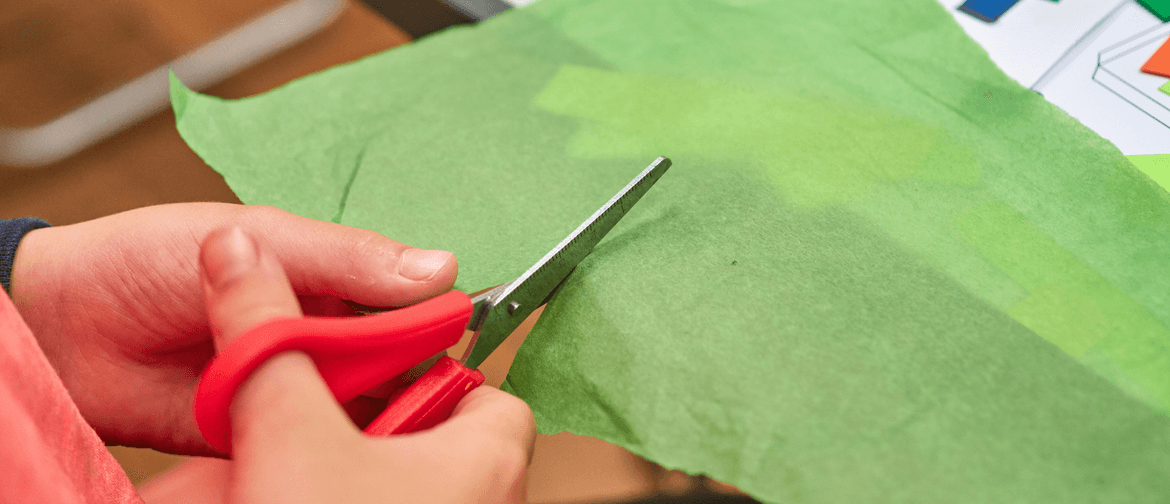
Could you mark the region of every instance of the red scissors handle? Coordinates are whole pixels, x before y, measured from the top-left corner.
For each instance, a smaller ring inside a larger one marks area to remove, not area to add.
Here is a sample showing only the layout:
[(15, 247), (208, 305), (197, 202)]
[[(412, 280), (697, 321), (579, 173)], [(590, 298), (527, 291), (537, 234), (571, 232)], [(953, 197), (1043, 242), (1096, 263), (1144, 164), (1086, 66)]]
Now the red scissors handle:
[(465, 366), (456, 360), (444, 355), (409, 387), (405, 387), (392, 396), (388, 407), (372, 422), (364, 429), (365, 433), (377, 436), (404, 434), (431, 428), (447, 419), (461, 399), (484, 382), (485, 376), (479, 371)]
[[(339, 403), (347, 402), (361, 393), (394, 377), (459, 341), (470, 319), (473, 307), (469, 297), (462, 292), (452, 291), (430, 300), (397, 310), (368, 316), (337, 318), (308, 317), (276, 319), (251, 329), (231, 344), (204, 369), (195, 399), (196, 421), (204, 437), (213, 447), (226, 453), (231, 452), (231, 430), (228, 409), (237, 390), (247, 377), (267, 359), (281, 352), (295, 350), (308, 353)], [(483, 382), (482, 374), (445, 357), (412, 385), (400, 391), (387, 409), (366, 431), (375, 434), (398, 434), (431, 427), (447, 418), (456, 403), (468, 392)]]

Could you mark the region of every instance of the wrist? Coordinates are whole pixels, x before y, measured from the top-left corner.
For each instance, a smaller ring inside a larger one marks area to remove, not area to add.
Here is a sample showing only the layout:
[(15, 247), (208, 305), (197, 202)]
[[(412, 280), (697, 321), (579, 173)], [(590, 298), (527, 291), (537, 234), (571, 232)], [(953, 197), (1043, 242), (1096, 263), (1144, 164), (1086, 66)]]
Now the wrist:
[(69, 393), (84, 418), (104, 440), (109, 441), (101, 414), (95, 419), (92, 404), (88, 399), (94, 396), (94, 387), (100, 387), (101, 380), (86, 379), (85, 367), (89, 359), (102, 358), (91, 348), (80, 349), (77, 343), (84, 343), (83, 339), (69, 339), (78, 333), (66, 329), (66, 324), (84, 319), (76, 308), (76, 299), (69, 296), (86, 296), (87, 286), (83, 280), (61, 269), (66, 257), (76, 257), (70, 249), (70, 242), (72, 226), (38, 228), (25, 234), (16, 251), (12, 266), (9, 295), (18, 312), (31, 331), (41, 350)]
[[(46, 285), (52, 275), (45, 274), (53, 261), (48, 255), (52, 249), (46, 243), (51, 235), (65, 228), (51, 228), (45, 227), (31, 230), (24, 234), (15, 250), (11, 265), (8, 288), (8, 293), (15, 307), (30, 329), (43, 350), (49, 356), (52, 345), (45, 341), (45, 337), (53, 332), (53, 327), (45, 327), (54, 321), (58, 312), (57, 300), (47, 294), (53, 287)], [(50, 358), (56, 368), (57, 363)]]

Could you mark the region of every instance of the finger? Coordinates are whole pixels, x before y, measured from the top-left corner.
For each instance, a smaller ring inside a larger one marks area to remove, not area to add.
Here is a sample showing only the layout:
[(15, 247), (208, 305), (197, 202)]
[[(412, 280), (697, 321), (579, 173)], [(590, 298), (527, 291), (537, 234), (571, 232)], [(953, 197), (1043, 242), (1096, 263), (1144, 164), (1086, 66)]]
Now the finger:
[(261, 250), (259, 243), (239, 227), (230, 227), (214, 231), (205, 239), (200, 252), (201, 278), (213, 336), (217, 347), (220, 351), (246, 331), (259, 324), (274, 318), (302, 316), (299, 303), (279, 263), (272, 254)]
[(524, 401), (512, 395), (492, 387), (482, 386), (472, 391), (459, 402), (449, 419), (434, 430), (438, 433), (459, 431), (471, 433), (475, 436), (488, 437), (522, 453), (526, 462), (531, 460), (536, 431), (536, 423), (530, 408)]
[(136, 488), (138, 494), (146, 504), (182, 503), (187, 504), (222, 504), (226, 502), (227, 489), (230, 483), (232, 465), (231, 461), (209, 458), (193, 457), (185, 460), (178, 465), (157, 476), (151, 478)]
[(301, 217), (272, 207), (248, 207), (243, 222), (269, 245), (283, 264), (293, 287), (298, 293), (331, 296), (371, 306), (403, 306), (421, 301), (450, 290), (454, 283), (458, 268), (454, 255), (446, 251), (414, 248), (390, 239), (375, 232)]
[(451, 486), (453, 493), (476, 497), (459, 499), (464, 501), (526, 503), (525, 495), (527, 467), (531, 461), (535, 437), (535, 422), (531, 411), (522, 400), (492, 387), (479, 387), (467, 395), (456, 408), (449, 419), (435, 428), (418, 434), (416, 440), (428, 444), (437, 452), (446, 454), (447, 460), (455, 463), (462, 476), (470, 484), (468, 490)]
[[(353, 430), (309, 358), (301, 352), (285, 352), (270, 359), (258, 368), (238, 390), (231, 406), (234, 452), (237, 457), (274, 452), (276, 447), (300, 446), (319, 443), (341, 432)], [(212, 331), (217, 345), (221, 350), (249, 329), (275, 318), (301, 316), (299, 304), (275, 256), (251, 236), (237, 226), (212, 232), (204, 241), (200, 252), (201, 278)]]
[(526, 476), (535, 437), (535, 423), (528, 407), (521, 400), (494, 388), (481, 386), (465, 396), (448, 420), (431, 429), (409, 434), (379, 438), (369, 438), (373, 446), (380, 446), (391, 459), (401, 461), (397, 475), (409, 481), (428, 482), (438, 478), (441, 484), (427, 483), (429, 502), (470, 502), (525, 503)]

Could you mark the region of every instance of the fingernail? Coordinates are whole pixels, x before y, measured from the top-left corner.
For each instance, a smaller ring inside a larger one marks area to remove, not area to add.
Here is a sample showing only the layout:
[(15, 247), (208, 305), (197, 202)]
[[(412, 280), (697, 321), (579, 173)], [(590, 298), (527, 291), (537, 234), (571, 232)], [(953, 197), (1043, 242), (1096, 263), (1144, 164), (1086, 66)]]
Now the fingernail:
[(229, 284), (247, 272), (255, 268), (258, 263), (258, 250), (255, 240), (238, 227), (234, 227), (225, 231), (219, 232), (208, 239), (212, 241), (206, 244), (202, 250), (201, 261), (206, 275), (212, 286), (218, 288)]
[(404, 252), (399, 268), (399, 274), (405, 278), (417, 281), (425, 281), (434, 277), (437, 272), (454, 257), (450, 251), (419, 249), (410, 248)]

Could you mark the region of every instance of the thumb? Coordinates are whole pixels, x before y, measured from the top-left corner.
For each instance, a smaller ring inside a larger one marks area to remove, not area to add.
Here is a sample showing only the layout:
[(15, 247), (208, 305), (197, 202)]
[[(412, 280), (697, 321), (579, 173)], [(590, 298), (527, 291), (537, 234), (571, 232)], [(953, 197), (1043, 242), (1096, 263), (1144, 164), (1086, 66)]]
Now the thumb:
[[(301, 352), (285, 352), (270, 359), (259, 367), (239, 388), (231, 406), (234, 457), (238, 459), (250, 458), (252, 453), (265, 458), (292, 451), (327, 447), (346, 433), (355, 431), (327, 388), (309, 357)], [(275, 255), (238, 226), (214, 231), (203, 242), (200, 253), (201, 280), (213, 335), (217, 348), (221, 350), (246, 331), (273, 318), (302, 316), (298, 301)]]

